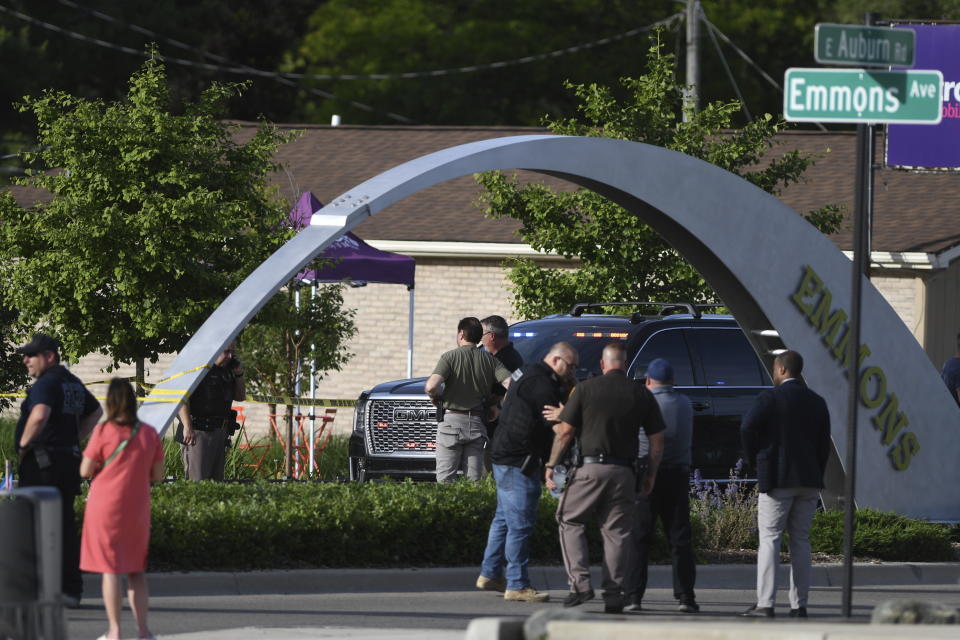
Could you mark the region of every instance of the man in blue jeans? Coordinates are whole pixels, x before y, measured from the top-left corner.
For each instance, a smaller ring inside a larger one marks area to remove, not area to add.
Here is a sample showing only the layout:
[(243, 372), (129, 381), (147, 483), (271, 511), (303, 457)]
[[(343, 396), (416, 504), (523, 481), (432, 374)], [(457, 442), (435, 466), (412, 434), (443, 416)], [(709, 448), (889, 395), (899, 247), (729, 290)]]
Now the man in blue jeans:
[(578, 364), (578, 355), (575, 349), (564, 341), (553, 345), (542, 361), (525, 366), (514, 373), (505, 398), (492, 449), (493, 472), (497, 490), (497, 509), (489, 530), (487, 546), (476, 585), (478, 589), (504, 592), (504, 600), (531, 602), (545, 602), (549, 594), (539, 592), (531, 586), (527, 569), (530, 556), (530, 537), (535, 526), (543, 473), (543, 464), (549, 455), (553, 439), (553, 421), (546, 420), (543, 415), (544, 406), (558, 406), (563, 398), (564, 381), (570, 379)]

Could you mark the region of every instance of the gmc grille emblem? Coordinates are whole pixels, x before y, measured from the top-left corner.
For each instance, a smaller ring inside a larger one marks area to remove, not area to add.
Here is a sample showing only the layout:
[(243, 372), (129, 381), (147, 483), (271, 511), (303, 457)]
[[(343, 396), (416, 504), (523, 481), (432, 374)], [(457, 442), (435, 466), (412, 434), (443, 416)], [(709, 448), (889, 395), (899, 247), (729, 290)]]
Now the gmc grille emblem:
[(418, 422), (422, 422), (430, 420), (436, 421), (436, 408), (398, 408), (394, 410), (394, 423)]

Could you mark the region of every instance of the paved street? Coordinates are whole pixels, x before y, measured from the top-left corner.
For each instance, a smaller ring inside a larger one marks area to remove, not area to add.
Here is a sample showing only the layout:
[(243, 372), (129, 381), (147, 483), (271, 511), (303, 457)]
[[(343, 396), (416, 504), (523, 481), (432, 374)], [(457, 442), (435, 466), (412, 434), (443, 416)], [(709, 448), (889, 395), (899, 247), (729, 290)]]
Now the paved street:
[[(151, 627), (158, 636), (181, 640), (206, 638), (246, 640), (256, 638), (326, 638), (341, 637), (381, 639), (406, 636), (438, 640), (460, 638), (471, 620), (478, 617), (524, 617), (541, 607), (559, 607), (566, 590), (558, 567), (534, 570), (534, 583), (549, 586), (552, 602), (540, 605), (506, 602), (497, 595), (472, 589), (475, 569), (442, 569), (411, 571), (368, 570), (269, 572), (246, 574), (161, 574), (152, 576)], [(736, 621), (735, 614), (753, 601), (752, 565), (702, 567), (702, 584), (697, 593), (703, 611), (696, 617), (677, 614), (669, 585), (669, 567), (653, 567), (652, 588), (645, 600), (643, 614), (623, 615), (622, 620)], [(856, 621), (866, 622), (874, 605), (892, 598), (915, 598), (940, 601), (960, 608), (960, 565), (880, 565), (857, 568), (863, 586), (857, 588), (854, 597)], [(97, 576), (91, 576), (83, 608), (66, 612), (71, 640), (95, 639), (106, 628)], [(810, 614), (819, 621), (840, 621), (841, 590), (839, 584), (830, 584), (838, 573), (821, 571), (811, 595)], [(614, 616), (602, 615), (602, 603), (599, 599), (582, 606), (583, 610), (607, 621)], [(124, 612), (125, 638), (134, 630), (129, 612)], [(785, 615), (772, 624), (787, 623)]]

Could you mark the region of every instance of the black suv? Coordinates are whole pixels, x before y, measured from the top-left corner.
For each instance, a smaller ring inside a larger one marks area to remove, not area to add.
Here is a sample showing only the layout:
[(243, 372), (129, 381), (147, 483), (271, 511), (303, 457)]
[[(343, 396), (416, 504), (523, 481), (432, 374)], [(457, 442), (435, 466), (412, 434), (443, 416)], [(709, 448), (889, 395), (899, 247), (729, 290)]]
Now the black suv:
[[(581, 380), (598, 374), (602, 346), (613, 340), (624, 340), (629, 360), (628, 376), (642, 378), (650, 360), (665, 357), (674, 367), (676, 389), (691, 398), (694, 410), (693, 465), (706, 478), (725, 479), (740, 456), (739, 422), (759, 392), (771, 385), (769, 375), (733, 316), (702, 314), (704, 307), (688, 303), (643, 303), (577, 303), (569, 313), (516, 323), (510, 327), (510, 339), (527, 364), (542, 359), (551, 345), (564, 340), (578, 349), (580, 366), (576, 375)], [(361, 394), (357, 402), (355, 423), (349, 446), (350, 478), (359, 481), (375, 476), (416, 477), (433, 476), (435, 468), (436, 411), (423, 390), (425, 377), (383, 383)], [(584, 313), (592, 309), (628, 305), (642, 309), (658, 308), (656, 315), (611, 315)], [(782, 348), (776, 335), (763, 336), (765, 349)]]

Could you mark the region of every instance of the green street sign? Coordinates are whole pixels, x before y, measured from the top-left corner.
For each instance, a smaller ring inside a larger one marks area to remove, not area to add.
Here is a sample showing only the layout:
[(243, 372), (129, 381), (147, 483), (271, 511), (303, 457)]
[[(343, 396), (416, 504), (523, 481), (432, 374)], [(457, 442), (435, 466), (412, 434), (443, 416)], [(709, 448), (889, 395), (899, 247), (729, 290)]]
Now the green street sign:
[(786, 71), (784, 87), (784, 116), (787, 121), (802, 122), (939, 124), (942, 114), (941, 93), (944, 75), (938, 70), (877, 71), (859, 69), (790, 68)]
[(815, 59), (818, 63), (849, 66), (886, 66), (913, 67), (915, 58), (915, 32), (910, 28), (899, 29), (858, 25), (847, 25), (822, 23), (815, 26)]

